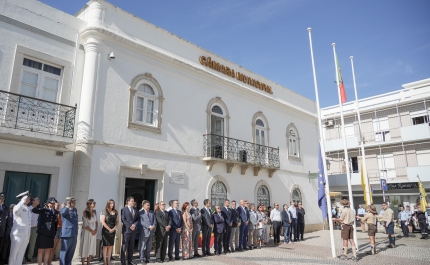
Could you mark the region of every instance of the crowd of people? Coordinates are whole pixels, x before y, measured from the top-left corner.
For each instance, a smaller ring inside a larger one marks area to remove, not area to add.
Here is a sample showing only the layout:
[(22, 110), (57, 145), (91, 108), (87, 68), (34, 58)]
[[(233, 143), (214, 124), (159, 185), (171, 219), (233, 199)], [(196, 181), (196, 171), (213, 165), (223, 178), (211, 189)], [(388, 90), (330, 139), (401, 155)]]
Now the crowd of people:
[[(284, 245), (292, 242), (303, 240), (305, 211), (300, 201), (297, 208), (292, 201), (290, 206), (285, 204), (283, 210), (279, 210), (279, 204), (275, 203), (273, 209), (266, 209), (266, 205), (256, 205), (246, 200), (240, 200), (238, 206), (236, 201), (225, 200), (223, 204), (212, 207), (210, 199), (203, 200), (203, 207), (199, 210), (199, 203), (195, 200), (184, 202), (180, 208), (178, 200), (170, 200), (168, 209), (163, 201), (156, 204), (154, 212), (150, 211), (150, 201), (142, 201), (142, 209), (138, 211), (133, 197), (128, 197), (126, 205), (121, 211), (121, 219), (123, 226), (123, 239), (121, 251), (121, 264), (133, 264), (132, 258), (135, 238), (138, 232), (140, 236), (140, 262), (145, 263), (150, 262), (150, 254), (152, 250), (152, 240), (155, 236), (155, 254), (157, 262), (162, 263), (166, 261), (182, 260), (215, 255), (224, 255), (237, 251), (244, 251), (256, 249), (266, 246), (270, 238), (271, 226), (273, 230), (273, 238), (276, 245), (281, 244), (280, 239), (282, 227), (284, 228)], [(109, 252), (104, 257), (106, 264), (109, 264)], [(214, 253), (211, 252), (211, 241), (212, 237)], [(201, 255), (199, 251), (199, 242), (201, 242)], [(180, 244), (182, 248), (182, 259), (180, 255)]]
[(387, 202), (382, 202), (382, 209), (379, 215), (378, 215), (375, 204), (369, 205), (366, 210), (360, 204), (357, 211), (351, 208), (349, 200), (347, 198), (343, 198), (341, 202), (342, 209), (335, 207), (332, 211), (332, 220), (341, 226), (341, 237), (343, 241), (343, 254), (339, 258), (343, 260), (347, 260), (348, 244), (350, 242), (353, 255), (350, 260), (357, 261), (357, 248), (354, 241), (354, 237), (353, 233), (354, 229), (354, 224), (356, 220), (360, 220), (362, 231), (364, 234), (366, 231), (366, 226), (370, 242), (370, 250), (365, 254), (376, 255), (376, 243), (375, 238), (377, 230), (378, 222), (381, 224), (384, 229), (385, 234), (388, 235), (388, 243), (387, 248), (395, 248), (396, 244), (394, 228), (396, 222), (400, 223), (404, 236), (408, 237), (410, 232), (412, 232), (412, 226), (411, 222), (415, 221), (419, 224), (422, 236), (421, 239), (426, 239), (428, 236), (427, 232), (429, 222), (427, 213), (420, 210), (420, 203), (416, 205), (414, 213), (410, 211), (409, 206), (406, 206), (407, 211), (401, 206), (397, 221), (394, 217), (394, 211), (389, 206)]
[[(82, 231), (79, 252), (82, 264), (89, 264), (96, 253), (97, 232), (101, 226), (102, 244), (101, 252), (103, 264), (111, 265), (113, 247), (117, 230), (122, 224), (121, 264), (133, 264), (133, 257), (136, 237), (139, 241), (139, 257), (141, 263), (149, 263), (151, 251), (155, 251), (156, 261), (161, 263), (165, 261), (183, 260), (214, 255), (225, 255), (232, 252), (259, 249), (267, 245), (272, 235), (275, 245), (280, 245), (282, 230), (284, 238), (282, 243), (287, 244), (303, 240), (305, 213), (301, 202), (284, 204), (282, 210), (276, 202), (273, 208), (262, 204), (256, 205), (246, 200), (234, 201), (225, 200), (223, 204), (212, 207), (210, 199), (205, 199), (200, 210), (198, 201), (184, 202), (180, 208), (178, 200), (169, 200), (169, 208), (164, 201), (154, 204), (154, 211), (150, 210), (150, 201), (144, 200), (141, 205), (137, 205), (133, 197), (128, 197), (123, 208), (118, 212), (112, 199), (108, 200), (99, 217), (95, 211), (96, 203), (93, 199), (88, 200), (81, 217)], [(37, 263), (49, 265), (58, 257), (61, 265), (71, 265), (76, 249), (78, 234), (78, 213), (75, 207), (76, 199), (72, 197), (66, 198), (66, 202), (61, 204), (51, 196), (45, 203), (41, 203), (38, 197), (31, 197), (28, 191), (17, 195), (19, 202), (8, 207), (4, 204), (5, 194), (0, 192), (0, 264), (20, 265), (29, 262), (35, 262), (32, 255), (37, 247)], [(55, 251), (60, 247), (60, 256), (55, 258)], [(199, 242), (202, 247), (199, 254)], [(182, 249), (182, 258), (180, 254), (180, 245)], [(213, 246), (214, 252), (210, 252)]]

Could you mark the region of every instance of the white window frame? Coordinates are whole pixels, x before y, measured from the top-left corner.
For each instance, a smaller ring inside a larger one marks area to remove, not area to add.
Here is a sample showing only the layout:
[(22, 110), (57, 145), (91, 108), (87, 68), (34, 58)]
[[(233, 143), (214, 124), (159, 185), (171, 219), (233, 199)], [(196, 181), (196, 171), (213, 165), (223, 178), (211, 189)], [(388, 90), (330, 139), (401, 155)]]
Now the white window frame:
[[(54, 103), (59, 103), (61, 92), (62, 83), (64, 68), (60, 66), (47, 62), (46, 64), (43, 60), (36, 59), (29, 57), (24, 57), (24, 58), (38, 62), (42, 64), (42, 68), (41, 70), (23, 65), (23, 62), (21, 62), (22, 66), (20, 78), (19, 89), (19, 94), (22, 94), (22, 88), (24, 72), (27, 72), (35, 74), (38, 76), (37, 85), (35, 94), (34, 98), (45, 100), (43, 99), (43, 94), (45, 89), (44, 86), (45, 78), (50, 78), (58, 81), (58, 86), (56, 98)], [(56, 67), (61, 69), (61, 74), (57, 75), (43, 71), (43, 67), (45, 64)]]
[[(163, 97), (163, 93), (160, 85), (154, 77), (149, 72), (144, 74), (140, 74), (133, 78), (129, 90), (130, 90), (128, 124), (128, 128), (133, 129), (145, 131), (149, 131), (154, 133), (161, 134), (163, 105), (164, 98)], [(144, 98), (144, 112), (143, 121), (136, 121), (136, 116), (137, 96)], [(154, 100), (154, 108), (153, 123), (151, 124), (146, 123), (147, 113), (147, 103), (148, 99)], [(144, 84), (150, 85), (156, 95), (151, 95), (138, 91), (138, 87)]]
[[(223, 123), (222, 128), (223, 134), (219, 136), (223, 136), (223, 138), (226, 134), (226, 122), (227, 118), (226, 115), (226, 111), (222, 105), (220, 104), (214, 103), (210, 108), (210, 116), (209, 129), (209, 133), (212, 134), (212, 116), (218, 117), (223, 119)], [(223, 114), (222, 115), (218, 113), (213, 112), (212, 109), (214, 106), (218, 106), (222, 110)]]
[[(287, 128), (287, 147), (288, 159), (292, 160), (301, 161), (300, 154), (301, 156), (300, 149), (300, 138), (298, 130), (294, 124), (295, 123), (291, 123)], [(295, 142), (296, 151), (296, 155), (292, 154), (291, 153), (290, 151), (292, 142)], [(291, 132), (292, 130), (295, 134), (295, 136), (292, 136)]]
[[(141, 82), (136, 85), (136, 91), (134, 96), (134, 100), (133, 121), (134, 123), (141, 124), (149, 126), (157, 127), (158, 123), (158, 97), (156, 89), (150, 83), (146, 82)], [(144, 99), (143, 108), (142, 121), (138, 121), (137, 118), (137, 98), (139, 97)], [(147, 122), (147, 117), (148, 109), (147, 111), (148, 100), (152, 100), (154, 102), (153, 107), (153, 120), (152, 124)], [(145, 85), (145, 84), (150, 86), (154, 92), (156, 94), (152, 95), (139, 91), (137, 88), (141, 85)]]

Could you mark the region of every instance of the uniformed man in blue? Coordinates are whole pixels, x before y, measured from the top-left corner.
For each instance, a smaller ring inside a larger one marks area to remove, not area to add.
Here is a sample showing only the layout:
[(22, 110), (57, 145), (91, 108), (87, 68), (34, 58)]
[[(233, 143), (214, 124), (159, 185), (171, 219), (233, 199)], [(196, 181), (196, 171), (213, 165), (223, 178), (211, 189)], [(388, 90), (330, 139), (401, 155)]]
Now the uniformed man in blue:
[(405, 211), (403, 206), (400, 207), (400, 211), (398, 214), (398, 220), (399, 220), (402, 231), (405, 237), (407, 237), (409, 236), (408, 223), (407, 223), (409, 218), (409, 214)]
[(62, 219), (62, 229), (61, 242), (60, 261), (60, 265), (71, 265), (76, 246), (77, 241), (78, 229), (78, 216), (77, 211), (75, 207), (76, 199), (72, 197), (66, 197), (66, 206), (60, 210), (61, 215)]
[(420, 203), (417, 204), (417, 209), (419, 209), (415, 212), (415, 216), (418, 221), (420, 228), (422, 236), (420, 239), (427, 239), (428, 235), (427, 231), (428, 221), (428, 215), (426, 211), (424, 212), (422, 211), (420, 207)]
[[(359, 204), (359, 209), (358, 207), (357, 213), (358, 217), (364, 217), (366, 213), (366, 210), (361, 206), (363, 205)], [(366, 232), (366, 224), (362, 222), (360, 222), (361, 224), (361, 228), (363, 233)]]
[(13, 225), (11, 232), (11, 244), (9, 260), (8, 265), (22, 265), (25, 252), (27, 246), (29, 242), (30, 237), (31, 225), (31, 213), (27, 206), (30, 201), (30, 195), (28, 191), (26, 191), (18, 195), (17, 197), (20, 201), (13, 209), (14, 220)]
[(8, 226), (9, 211), (7, 206), (5, 205), (4, 204), (5, 195), (2, 191), (2, 193), (0, 193), (0, 265), (7, 263), (7, 257), (8, 259), (7, 251), (9, 244), (9, 234), (7, 234)]
[(42, 207), (40, 204), (33, 208), (32, 207), (32, 212), (38, 214), (39, 216), (37, 231), (37, 235), (36, 246), (38, 248), (38, 252), (37, 259), (39, 264), (42, 264), (42, 258), (45, 264), (51, 264), (52, 253), (54, 245), (54, 240), (57, 228), (57, 223), (58, 211), (54, 209), (54, 206), (57, 201), (54, 197), (49, 197), (46, 203), (46, 207)]

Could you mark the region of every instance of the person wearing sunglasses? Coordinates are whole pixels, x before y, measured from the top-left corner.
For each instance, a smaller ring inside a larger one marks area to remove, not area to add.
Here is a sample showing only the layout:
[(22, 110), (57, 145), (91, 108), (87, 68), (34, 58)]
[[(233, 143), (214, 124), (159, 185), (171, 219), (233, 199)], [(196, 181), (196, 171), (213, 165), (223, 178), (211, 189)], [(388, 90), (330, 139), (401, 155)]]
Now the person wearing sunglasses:
[(171, 222), (170, 217), (167, 211), (166, 210), (166, 205), (164, 201), (160, 201), (162, 202), (159, 202), (159, 210), (155, 214), (157, 220), (156, 237), (156, 261), (160, 263), (160, 262), (164, 262), (165, 260), (167, 249), (168, 240), (169, 232), (171, 226)]
[(298, 202), (298, 208), (296, 209), (297, 215), (298, 236), (298, 240), (304, 240), (304, 236), (305, 220), (305, 210), (302, 206), (302, 202)]

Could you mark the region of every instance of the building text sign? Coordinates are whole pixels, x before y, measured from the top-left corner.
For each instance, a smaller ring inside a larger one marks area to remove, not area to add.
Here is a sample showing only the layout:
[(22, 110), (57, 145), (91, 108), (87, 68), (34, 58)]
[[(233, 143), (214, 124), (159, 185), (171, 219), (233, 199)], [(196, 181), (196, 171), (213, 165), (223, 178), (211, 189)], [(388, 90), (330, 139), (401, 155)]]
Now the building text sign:
[(418, 189), (419, 187), (419, 186), (417, 182), (412, 182), (408, 183), (388, 183), (386, 184), (389, 191), (390, 190), (407, 189)]
[(235, 70), (215, 61), (212, 60), (211, 57), (200, 56), (199, 60), (201, 64), (222, 73), (243, 82), (243, 83), (247, 84), (264, 91), (270, 94), (273, 94), (271, 86), (270, 86), (259, 81), (239, 72), (235, 72)]
[(185, 184), (185, 173), (183, 172), (171, 172), (171, 174), (169, 182), (171, 184), (176, 184), (181, 185)]

